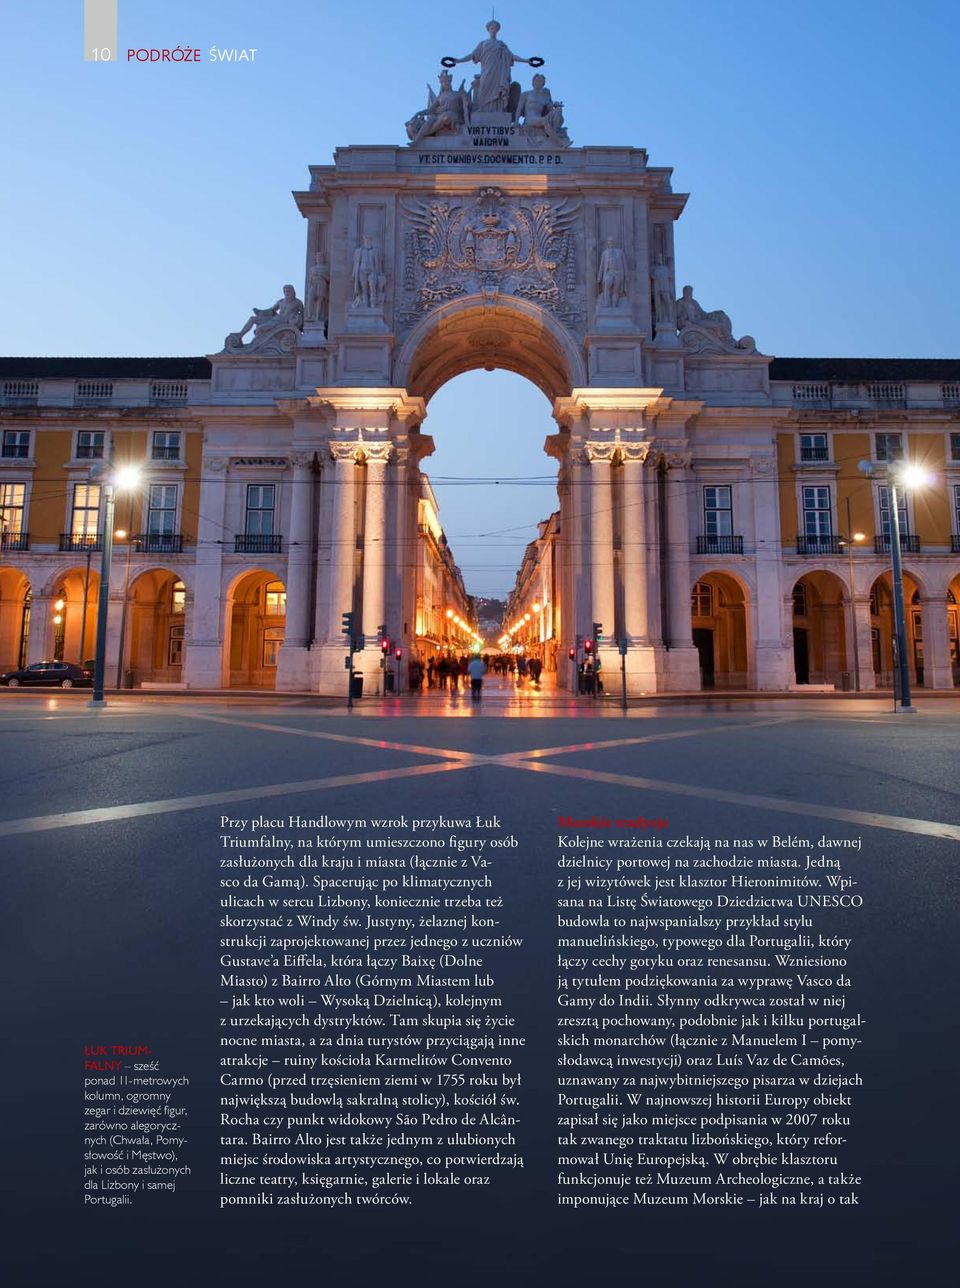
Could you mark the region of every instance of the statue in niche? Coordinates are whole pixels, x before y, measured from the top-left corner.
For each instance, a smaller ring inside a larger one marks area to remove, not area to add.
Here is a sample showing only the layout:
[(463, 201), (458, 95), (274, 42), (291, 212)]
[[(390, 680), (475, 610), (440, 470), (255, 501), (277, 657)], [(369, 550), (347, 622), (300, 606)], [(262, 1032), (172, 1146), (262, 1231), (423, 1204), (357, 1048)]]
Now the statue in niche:
[(652, 266), (651, 275), (653, 284), (655, 324), (658, 331), (675, 331), (676, 325), (673, 274), (669, 264), (659, 261)]
[[(264, 309), (254, 308), (252, 314), (240, 332), (230, 333), (225, 340), (225, 350), (233, 352), (244, 349), (259, 350), (269, 345), (281, 351), (289, 351), (295, 347), (297, 334), (302, 331), (304, 322), (304, 305), (297, 297), (294, 285), (287, 284), (283, 288), (283, 296), (271, 307)], [(248, 346), (243, 345), (243, 337), (255, 327), (254, 338)]]
[(382, 307), (385, 287), (385, 276), (383, 272), (380, 250), (370, 236), (364, 236), (361, 243), (354, 252), (352, 268), (352, 277), (354, 292), (353, 306), (374, 309)]
[(438, 95), (428, 86), (428, 105), (405, 124), (411, 145), (415, 145), (425, 138), (437, 134), (458, 134), (470, 121), (471, 101), (463, 83), (458, 91), (452, 89), (452, 77), (447, 70), (439, 75), (440, 91)]
[(314, 264), (309, 269), (308, 280), (306, 318), (308, 322), (325, 324), (326, 314), (329, 291), (329, 267), (322, 253), (317, 251)]
[(605, 308), (616, 308), (627, 298), (627, 266), (624, 251), (617, 246), (613, 238), (607, 238), (605, 248), (601, 256), (598, 268), (597, 285), (600, 292), (600, 305)]
[(549, 140), (562, 146), (570, 146), (570, 139), (564, 127), (563, 106), (562, 102), (554, 102), (543, 75), (539, 73), (533, 76), (532, 88), (521, 95), (514, 113), (514, 120), (518, 122), (522, 121), (530, 136), (535, 140), (537, 135), (543, 135)]
[(482, 112), (507, 112), (510, 106), (511, 72), (513, 64), (522, 63), (533, 66), (543, 65), (541, 59), (525, 59), (514, 54), (497, 36), (502, 25), (494, 19), (486, 24), (488, 38), (480, 42), (471, 53), (461, 58), (448, 58), (443, 60), (445, 66), (453, 66), (471, 61), (480, 65), (479, 82), (476, 88), (474, 103), (475, 110)]
[(681, 339), (686, 347), (695, 352), (740, 352), (756, 353), (756, 344), (752, 337), (745, 336), (738, 340), (733, 337), (731, 320), (723, 310), (705, 311), (693, 296), (693, 288), (687, 285), (682, 288), (682, 297), (676, 301), (676, 320)]

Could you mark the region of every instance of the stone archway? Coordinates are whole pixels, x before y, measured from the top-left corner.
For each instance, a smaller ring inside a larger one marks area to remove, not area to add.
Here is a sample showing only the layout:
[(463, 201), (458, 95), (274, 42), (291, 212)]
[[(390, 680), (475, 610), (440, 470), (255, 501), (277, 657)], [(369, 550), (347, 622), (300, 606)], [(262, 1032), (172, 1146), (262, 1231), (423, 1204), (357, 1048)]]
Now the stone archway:
[(807, 572), (797, 580), (792, 588), (791, 599), (795, 682), (803, 686), (830, 685), (838, 689), (850, 687), (852, 670), (847, 645), (846, 609), (849, 604), (849, 589), (835, 573), (827, 570)]
[(29, 639), (32, 594), (31, 585), (26, 575), (17, 568), (8, 565), (0, 568), (0, 670), (18, 669), (26, 664)]
[(276, 684), (278, 662), (285, 635), (286, 615), (286, 584), (276, 573), (260, 569), (243, 572), (233, 581), (226, 596), (223, 644), (224, 687), (274, 689)]
[(56, 658), (80, 664), (93, 658), (96, 641), (97, 608), (100, 583), (99, 569), (88, 562), (83, 566), (67, 566), (49, 577), (42, 591), (33, 597), (30, 615), (30, 633), (29, 656), (34, 661)]
[(125, 647), (121, 670), (129, 674), (131, 686), (158, 684), (178, 684), (182, 682), (187, 601), (186, 587), (179, 574), (163, 567), (139, 572), (130, 585), (126, 609), (128, 617), (125, 633)]
[(694, 644), (698, 653), (702, 688), (748, 688), (751, 680), (751, 644), (748, 629), (750, 619), (748, 590), (744, 583), (730, 572), (712, 571), (700, 576), (693, 587), (690, 606)]
[[(876, 686), (880, 688), (892, 688), (894, 681), (893, 644), (894, 624), (892, 585), (892, 573), (885, 571), (874, 580), (870, 589), (869, 602), (871, 629), (871, 653)], [(911, 683), (919, 688), (928, 687), (922, 606), (924, 588), (919, 576), (904, 569), (903, 578), (903, 591), (905, 614), (906, 647)]]
[(569, 396), (574, 389), (588, 384), (582, 352), (570, 332), (548, 311), (521, 299), (500, 300), (494, 305), (478, 297), (466, 297), (431, 311), (411, 332), (397, 354), (394, 367), (395, 384), (427, 402), (442, 385), (466, 371), (477, 369), (512, 371), (530, 380), (552, 401)]

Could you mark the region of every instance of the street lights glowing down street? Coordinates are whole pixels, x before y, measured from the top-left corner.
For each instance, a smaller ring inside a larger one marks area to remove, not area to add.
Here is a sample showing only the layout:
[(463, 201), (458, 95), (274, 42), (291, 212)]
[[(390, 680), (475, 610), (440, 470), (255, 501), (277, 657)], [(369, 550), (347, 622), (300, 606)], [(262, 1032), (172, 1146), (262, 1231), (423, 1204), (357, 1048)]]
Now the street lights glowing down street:
[(115, 497), (116, 490), (129, 491), (137, 487), (141, 476), (140, 470), (132, 466), (125, 466), (115, 470), (108, 466), (96, 468), (91, 472), (91, 479), (95, 480), (99, 474), (102, 478), (103, 495), (101, 576), (99, 589), (93, 691), (89, 706), (99, 708), (106, 705), (104, 695), (106, 656), (106, 640), (109, 604), (109, 583), (113, 549)]

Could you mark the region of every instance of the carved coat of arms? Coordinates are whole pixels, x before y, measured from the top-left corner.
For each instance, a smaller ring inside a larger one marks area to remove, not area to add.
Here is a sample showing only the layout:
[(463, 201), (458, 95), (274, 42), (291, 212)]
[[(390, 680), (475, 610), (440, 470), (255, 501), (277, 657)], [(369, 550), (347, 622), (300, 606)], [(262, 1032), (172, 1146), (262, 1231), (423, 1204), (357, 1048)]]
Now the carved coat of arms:
[(410, 318), (459, 295), (478, 294), (491, 301), (501, 294), (523, 297), (546, 307), (573, 322), (582, 310), (577, 274), (576, 236), (573, 227), (580, 213), (580, 199), (510, 201), (499, 188), (485, 186), (473, 202), (465, 205), (447, 200), (409, 202), (402, 204), (406, 220), (404, 285), (404, 311)]

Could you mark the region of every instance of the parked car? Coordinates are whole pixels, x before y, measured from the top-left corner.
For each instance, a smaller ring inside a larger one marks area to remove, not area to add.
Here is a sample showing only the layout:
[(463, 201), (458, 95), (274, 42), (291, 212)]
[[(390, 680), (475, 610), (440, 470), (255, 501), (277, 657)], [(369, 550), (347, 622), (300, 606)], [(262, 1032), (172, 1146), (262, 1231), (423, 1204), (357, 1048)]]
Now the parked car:
[(93, 670), (63, 661), (43, 661), (21, 669), (9, 671), (0, 676), (0, 684), (10, 687), (45, 685), (53, 685), (66, 689), (74, 687), (91, 686), (93, 679)]

